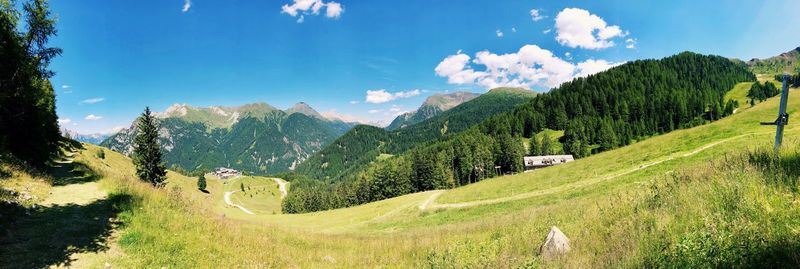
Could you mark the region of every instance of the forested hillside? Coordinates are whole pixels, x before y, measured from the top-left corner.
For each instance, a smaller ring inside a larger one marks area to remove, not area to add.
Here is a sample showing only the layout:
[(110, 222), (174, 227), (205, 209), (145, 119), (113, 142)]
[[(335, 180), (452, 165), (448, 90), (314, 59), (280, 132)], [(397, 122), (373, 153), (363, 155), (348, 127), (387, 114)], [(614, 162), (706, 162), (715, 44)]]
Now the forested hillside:
[(643, 60), (630, 62), (586, 78), (578, 78), (537, 97), (512, 111), (491, 117), (465, 132), (428, 144), (423, 144), (403, 154), (373, 164), (366, 170), (359, 172), (356, 180), (338, 184), (327, 189), (317, 188), (310, 190), (294, 189), (290, 195), (298, 194), (327, 205), (299, 206), (291, 204), (292, 199), (287, 199), (284, 209), (290, 212), (303, 212), (310, 208), (329, 208), (364, 203), (414, 192), (457, 187), (495, 176), (497, 171), (504, 174), (522, 172), (522, 158), (526, 153), (521, 141), (545, 129), (564, 130), (563, 151), (581, 157), (623, 146), (648, 137), (717, 120), (731, 113), (725, 111), (724, 94), (737, 83), (756, 80), (745, 64), (734, 62), (722, 57), (686, 52), (659, 60)]
[(297, 172), (321, 180), (339, 180), (347, 176), (354, 176), (353, 172), (362, 170), (381, 154), (398, 154), (420, 144), (432, 141), (465, 130), (470, 127), (493, 115), (510, 111), (514, 108), (532, 99), (536, 94), (525, 89), (503, 88), (498, 88), (419, 123), (414, 125), (392, 131), (371, 127), (355, 128), (312, 156), (298, 167)]
[[(325, 119), (302, 102), (284, 112), (264, 103), (257, 103), (234, 107), (221, 107), (197, 108), (185, 105), (174, 105), (165, 112), (158, 114), (160, 118), (160, 143), (163, 150), (166, 164), (173, 169), (191, 172), (209, 171), (219, 167), (229, 167), (253, 174), (263, 174), (281, 172), (294, 169), (298, 164), (348, 130), (353, 125), (339, 121)], [(137, 131), (133, 126), (106, 139), (101, 145), (129, 155), (132, 148), (132, 141)]]

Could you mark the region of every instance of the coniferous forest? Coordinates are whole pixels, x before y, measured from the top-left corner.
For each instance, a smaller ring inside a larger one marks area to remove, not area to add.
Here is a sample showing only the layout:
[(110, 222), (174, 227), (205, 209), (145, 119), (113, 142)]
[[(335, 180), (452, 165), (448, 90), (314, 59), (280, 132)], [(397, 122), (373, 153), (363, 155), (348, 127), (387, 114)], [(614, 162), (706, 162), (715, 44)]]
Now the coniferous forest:
[[(545, 129), (564, 130), (564, 135), (560, 140), (564, 153), (571, 154), (578, 158), (627, 145), (643, 138), (714, 121), (731, 114), (736, 103), (725, 101), (723, 97), (736, 83), (757, 80), (745, 65), (722, 57), (686, 52), (659, 60), (641, 60), (627, 63), (598, 74), (573, 80), (535, 98), (511, 111), (490, 117), (479, 124), (460, 133), (442, 138), (434, 142), (423, 142), (389, 159), (369, 162), (367, 168), (344, 180), (328, 184), (319, 182), (298, 184), (283, 203), (284, 213), (307, 212), (354, 205), (421, 191), (452, 188), (472, 183), (501, 174), (517, 173), (523, 170), (522, 158), (527, 151), (522, 142)], [(380, 129), (372, 132), (380, 135)], [(376, 145), (365, 145), (367, 149)]]
[(22, 3), (22, 12), (18, 11), (13, 2), (0, 1), (0, 109), (0, 157), (7, 153), (34, 166), (42, 166), (58, 149), (58, 143), (61, 138), (58, 126), (55, 108), (55, 94), (49, 79), (55, 73), (47, 68), (52, 59), (61, 54), (61, 49), (48, 46), (48, 40), (56, 34), (55, 21), (51, 15), (46, 1), (39, 0)]

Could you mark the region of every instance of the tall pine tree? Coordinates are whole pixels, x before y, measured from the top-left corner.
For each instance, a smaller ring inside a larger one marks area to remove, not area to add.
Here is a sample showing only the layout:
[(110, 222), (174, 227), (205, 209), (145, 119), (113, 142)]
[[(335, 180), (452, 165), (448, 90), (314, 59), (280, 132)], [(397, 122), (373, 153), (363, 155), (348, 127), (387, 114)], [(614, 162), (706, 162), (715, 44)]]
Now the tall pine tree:
[(533, 133), (530, 139), (529, 155), (530, 154), (532, 156), (536, 156), (541, 155), (542, 150), (541, 149), (541, 145), (539, 141), (538, 140), (538, 135), (535, 133)]
[(158, 131), (159, 127), (148, 106), (137, 121), (137, 126), (138, 132), (134, 140), (133, 161), (136, 167), (136, 174), (140, 179), (157, 187), (163, 187), (166, 183), (166, 170), (162, 160), (162, 155), (160, 151), (160, 147), (158, 141)]

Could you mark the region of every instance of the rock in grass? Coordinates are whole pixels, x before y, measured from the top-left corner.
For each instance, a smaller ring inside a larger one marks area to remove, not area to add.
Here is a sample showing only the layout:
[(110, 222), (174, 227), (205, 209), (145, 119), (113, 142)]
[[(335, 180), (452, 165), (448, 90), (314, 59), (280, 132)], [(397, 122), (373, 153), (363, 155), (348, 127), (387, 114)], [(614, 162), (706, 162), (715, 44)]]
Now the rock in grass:
[(569, 243), (569, 239), (555, 226), (553, 226), (547, 236), (544, 242), (540, 248), (539, 255), (545, 258), (552, 258), (560, 256), (566, 254), (570, 249)]

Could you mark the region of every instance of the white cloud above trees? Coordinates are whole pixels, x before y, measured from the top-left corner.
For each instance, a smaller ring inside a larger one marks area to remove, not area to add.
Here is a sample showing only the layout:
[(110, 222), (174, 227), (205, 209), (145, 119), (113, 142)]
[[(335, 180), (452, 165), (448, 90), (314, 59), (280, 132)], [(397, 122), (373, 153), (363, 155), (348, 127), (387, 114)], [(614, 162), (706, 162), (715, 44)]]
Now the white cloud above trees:
[(504, 54), (497, 54), (486, 50), (476, 53), (474, 59), (460, 51), (453, 55), (448, 56), (440, 62), (434, 70), (436, 75), (447, 78), (449, 84), (466, 85), (476, 85), (488, 89), (499, 87), (519, 87), (531, 89), (536, 88), (552, 88), (577, 77), (585, 76), (600, 72), (619, 64), (602, 60), (588, 60), (575, 64), (557, 57), (550, 51), (534, 45), (525, 45), (516, 52)]
[(599, 50), (615, 46), (613, 39), (619, 37), (624, 37), (628, 35), (628, 31), (623, 31), (618, 25), (609, 25), (602, 18), (583, 9), (575, 8), (565, 8), (556, 16), (555, 20), (556, 40), (562, 45), (574, 48), (581, 48), (595, 50)]

